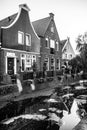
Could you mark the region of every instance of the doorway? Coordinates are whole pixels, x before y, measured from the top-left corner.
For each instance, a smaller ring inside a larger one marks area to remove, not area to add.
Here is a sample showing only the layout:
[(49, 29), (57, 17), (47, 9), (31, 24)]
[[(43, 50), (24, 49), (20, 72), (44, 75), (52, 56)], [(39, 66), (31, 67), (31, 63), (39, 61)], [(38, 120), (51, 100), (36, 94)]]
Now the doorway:
[(12, 58), (8, 57), (7, 60), (7, 72), (9, 75), (13, 75), (14, 73), (14, 58)]

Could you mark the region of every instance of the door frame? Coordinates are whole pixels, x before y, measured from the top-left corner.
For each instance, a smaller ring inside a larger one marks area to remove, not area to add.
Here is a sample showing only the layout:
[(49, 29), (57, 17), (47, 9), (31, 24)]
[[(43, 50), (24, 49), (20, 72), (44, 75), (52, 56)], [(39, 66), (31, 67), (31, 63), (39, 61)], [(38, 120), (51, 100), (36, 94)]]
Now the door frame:
[(8, 63), (7, 59), (10, 58), (14, 58), (14, 74), (18, 73), (17, 72), (17, 58), (15, 54), (16, 53), (11, 52), (7, 52), (5, 59), (5, 66), (6, 64), (5, 71), (7, 75), (8, 73)]

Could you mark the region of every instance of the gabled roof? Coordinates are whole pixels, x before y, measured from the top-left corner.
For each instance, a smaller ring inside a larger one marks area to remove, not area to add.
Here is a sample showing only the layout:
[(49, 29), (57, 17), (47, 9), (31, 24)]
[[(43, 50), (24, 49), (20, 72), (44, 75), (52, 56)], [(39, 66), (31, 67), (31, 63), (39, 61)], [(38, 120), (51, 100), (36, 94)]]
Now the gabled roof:
[(5, 27), (10, 25), (14, 20), (17, 16), (18, 13), (14, 14), (0, 21), (0, 29), (3, 25)]
[(51, 20), (51, 17), (47, 17), (33, 22), (32, 23), (36, 32), (38, 35), (39, 36), (44, 36), (45, 33)]
[(65, 45), (67, 41), (67, 39), (63, 40), (60, 41), (61, 45), (61, 48), (62, 50)]
[[(12, 21), (13, 23), (16, 18), (20, 13), (20, 10), (19, 13), (16, 13), (0, 21), (0, 28), (3, 26), (4, 27), (8, 26), (12, 24)], [(28, 11), (30, 11), (29, 6), (28, 8), (27, 4), (20, 4), (19, 7), (21, 10), (22, 8)]]

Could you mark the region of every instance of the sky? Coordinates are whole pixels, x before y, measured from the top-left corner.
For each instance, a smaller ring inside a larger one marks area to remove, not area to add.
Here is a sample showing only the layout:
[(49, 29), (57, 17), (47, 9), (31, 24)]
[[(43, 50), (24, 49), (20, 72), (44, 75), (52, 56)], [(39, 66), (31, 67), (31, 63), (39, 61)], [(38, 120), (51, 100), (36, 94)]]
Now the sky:
[(83, 33), (87, 31), (87, 0), (0, 0), (0, 20), (13, 14), (19, 11), (19, 6), (20, 4), (24, 4), (26, 3), (30, 9), (30, 18), (31, 22), (42, 18), (48, 17), (51, 12), (55, 14), (54, 18), (57, 29), (60, 39), (61, 40), (63, 40), (67, 38), (68, 37), (70, 37), (70, 41), (73, 48), (76, 53), (78, 52), (75, 50), (76, 46), (76, 38), (77, 38), (79, 34), (85, 34)]

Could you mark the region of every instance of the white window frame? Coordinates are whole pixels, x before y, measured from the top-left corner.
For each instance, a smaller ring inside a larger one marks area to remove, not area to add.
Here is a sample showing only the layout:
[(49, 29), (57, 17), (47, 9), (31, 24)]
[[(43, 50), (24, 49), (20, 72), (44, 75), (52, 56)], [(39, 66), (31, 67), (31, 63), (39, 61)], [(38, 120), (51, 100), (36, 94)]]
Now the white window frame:
[[(24, 33), (20, 31), (18, 31), (18, 44), (19, 44), (23, 45), (24, 43)], [(20, 36), (20, 34), (21, 34), (21, 35)]]
[(36, 55), (32, 55), (32, 66), (34, 61), (36, 62)]
[[(26, 44), (27, 46), (31, 46), (31, 35), (27, 33), (26, 34)], [(28, 36), (28, 40), (27, 42), (27, 38)]]
[(59, 50), (59, 43), (60, 42), (56, 41), (57, 49), (58, 52)]
[[(32, 72), (32, 67), (34, 60), (36, 63), (36, 55), (26, 54), (25, 65), (25, 67), (26, 71), (28, 67), (30, 72), (31, 70)], [(28, 59), (30, 63), (27, 62)]]
[(54, 28), (53, 23), (50, 29), (53, 34), (54, 32)]
[(50, 40), (50, 48), (54, 48), (55, 50), (55, 40), (51, 39)]
[(47, 48), (49, 48), (49, 38), (47, 36), (45, 39), (47, 43), (46, 49)]

